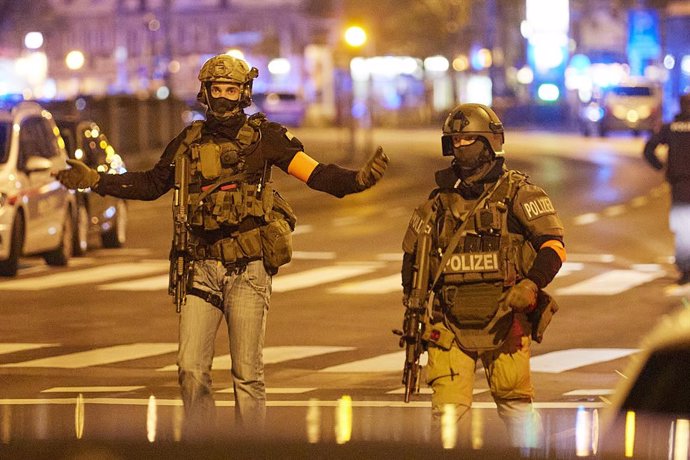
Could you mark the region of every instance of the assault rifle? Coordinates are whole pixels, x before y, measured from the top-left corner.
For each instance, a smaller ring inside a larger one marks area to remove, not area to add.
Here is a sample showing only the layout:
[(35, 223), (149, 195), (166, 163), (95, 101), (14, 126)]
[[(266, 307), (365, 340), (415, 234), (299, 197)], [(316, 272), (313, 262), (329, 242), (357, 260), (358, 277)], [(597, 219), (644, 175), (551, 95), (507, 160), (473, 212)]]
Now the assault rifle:
[(173, 296), (178, 314), (186, 301), (187, 285), (191, 262), (187, 254), (188, 234), (188, 211), (190, 171), (189, 158), (185, 155), (179, 155), (175, 162), (175, 179), (173, 205), (174, 232), (171, 259), (169, 286), (169, 294)]
[(399, 346), (405, 348), (405, 359), (402, 380), (403, 385), (405, 386), (404, 401), (409, 402), (412, 394), (419, 392), (419, 379), (421, 370), (420, 357), (425, 350), (425, 344), (422, 338), (427, 317), (429, 313), (427, 306), (430, 300), (429, 263), (429, 255), (431, 243), (431, 236), (427, 227), (418, 234), (417, 249), (413, 271), (413, 284), (406, 308), (403, 324), (403, 330), (394, 330), (393, 332), (400, 336)]

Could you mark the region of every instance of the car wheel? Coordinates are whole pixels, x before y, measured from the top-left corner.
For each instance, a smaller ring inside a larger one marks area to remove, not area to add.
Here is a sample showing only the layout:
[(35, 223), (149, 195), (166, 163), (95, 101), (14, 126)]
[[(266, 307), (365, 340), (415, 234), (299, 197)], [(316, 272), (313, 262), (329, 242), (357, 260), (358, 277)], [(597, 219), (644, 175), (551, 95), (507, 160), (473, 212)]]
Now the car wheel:
[(102, 242), (104, 247), (109, 248), (118, 248), (124, 245), (126, 241), (127, 219), (127, 207), (124, 200), (117, 200), (115, 219), (113, 220), (113, 224), (110, 229), (102, 233)]
[(74, 233), (73, 231), (73, 256), (77, 257), (84, 256), (88, 248), (88, 238), (89, 226), (90, 224), (88, 211), (85, 205), (81, 203), (78, 207)]
[(67, 265), (69, 259), (73, 252), (74, 228), (73, 219), (69, 210), (63, 224), (61, 243), (56, 249), (47, 252), (42, 255), (47, 264), (53, 266), (63, 266)]
[(24, 233), (24, 222), (22, 214), (18, 213), (14, 220), (12, 229), (10, 250), (8, 259), (0, 260), (0, 276), (12, 277), (16, 275), (19, 263), (19, 258), (21, 257), (23, 249)]

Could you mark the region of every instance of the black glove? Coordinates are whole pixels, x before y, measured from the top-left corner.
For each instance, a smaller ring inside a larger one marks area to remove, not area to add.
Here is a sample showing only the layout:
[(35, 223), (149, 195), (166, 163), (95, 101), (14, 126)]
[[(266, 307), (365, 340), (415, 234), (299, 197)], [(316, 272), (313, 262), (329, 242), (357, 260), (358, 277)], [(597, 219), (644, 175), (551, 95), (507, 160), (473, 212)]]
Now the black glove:
[(95, 186), (100, 181), (100, 176), (97, 171), (89, 167), (84, 163), (78, 160), (72, 159), (68, 159), (67, 162), (71, 167), (57, 172), (56, 177), (66, 188), (73, 189), (83, 189)]
[(520, 312), (530, 311), (536, 305), (538, 289), (537, 285), (531, 279), (523, 279), (509, 290), (506, 299), (507, 305), (515, 311)]
[(376, 184), (383, 176), (388, 164), (389, 160), (383, 151), (382, 147), (379, 146), (376, 151), (362, 168), (357, 172), (356, 181), (358, 187), (360, 191), (366, 190)]

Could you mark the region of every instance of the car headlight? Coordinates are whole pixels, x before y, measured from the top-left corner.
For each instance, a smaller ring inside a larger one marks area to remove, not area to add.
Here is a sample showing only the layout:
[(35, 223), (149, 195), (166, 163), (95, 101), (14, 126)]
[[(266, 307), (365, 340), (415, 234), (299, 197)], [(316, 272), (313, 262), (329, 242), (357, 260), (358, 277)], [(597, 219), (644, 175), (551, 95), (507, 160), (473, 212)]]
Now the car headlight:
[(637, 111), (640, 119), (645, 119), (650, 117), (651, 113), (651, 108), (647, 106), (641, 106), (637, 108)]

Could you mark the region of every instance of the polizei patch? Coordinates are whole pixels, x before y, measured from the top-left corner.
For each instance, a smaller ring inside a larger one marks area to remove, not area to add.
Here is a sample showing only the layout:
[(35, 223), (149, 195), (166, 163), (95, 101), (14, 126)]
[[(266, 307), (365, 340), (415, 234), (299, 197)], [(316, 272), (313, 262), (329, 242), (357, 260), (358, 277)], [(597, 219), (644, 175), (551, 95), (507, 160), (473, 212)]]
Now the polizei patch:
[(532, 220), (545, 215), (554, 214), (555, 210), (550, 199), (547, 197), (542, 197), (522, 204), (526, 216), (528, 220)]
[(478, 253), (454, 253), (450, 258), (444, 272), (449, 273), (461, 273), (484, 272), (494, 272), (499, 270), (499, 261), (498, 252), (480, 252)]

